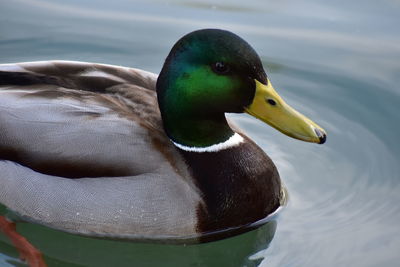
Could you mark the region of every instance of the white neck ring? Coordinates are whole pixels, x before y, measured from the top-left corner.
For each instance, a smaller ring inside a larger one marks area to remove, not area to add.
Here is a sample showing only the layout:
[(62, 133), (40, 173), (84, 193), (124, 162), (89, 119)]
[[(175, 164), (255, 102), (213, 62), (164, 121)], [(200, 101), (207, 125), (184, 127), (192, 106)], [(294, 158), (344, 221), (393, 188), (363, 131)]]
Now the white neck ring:
[(171, 140), (175, 146), (182, 150), (190, 152), (196, 152), (200, 153), (205, 152), (216, 152), (230, 148), (239, 145), (239, 144), (244, 142), (244, 139), (240, 134), (236, 133), (235, 134), (225, 141), (220, 143), (214, 144), (210, 146), (204, 147), (191, 147), (180, 144), (175, 142)]

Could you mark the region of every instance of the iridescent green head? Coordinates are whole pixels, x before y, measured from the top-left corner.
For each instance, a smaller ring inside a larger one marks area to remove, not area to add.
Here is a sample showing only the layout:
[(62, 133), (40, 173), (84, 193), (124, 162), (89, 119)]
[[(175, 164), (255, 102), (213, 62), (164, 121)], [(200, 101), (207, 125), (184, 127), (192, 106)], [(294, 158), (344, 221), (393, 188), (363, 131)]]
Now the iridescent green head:
[[(157, 82), (158, 101), (166, 133), (174, 142), (187, 146), (196, 147), (203, 147), (226, 141), (234, 134), (227, 123), (224, 113), (229, 112), (246, 112), (250, 113), (248, 109), (253, 105), (258, 87), (267, 86), (269, 82), (266, 75), (259, 57), (252, 47), (240, 37), (228, 31), (213, 29), (197, 30), (183, 37), (174, 45), (165, 62)], [(257, 117), (262, 118), (256, 114), (251, 114)], [(268, 104), (267, 100), (263, 101)]]

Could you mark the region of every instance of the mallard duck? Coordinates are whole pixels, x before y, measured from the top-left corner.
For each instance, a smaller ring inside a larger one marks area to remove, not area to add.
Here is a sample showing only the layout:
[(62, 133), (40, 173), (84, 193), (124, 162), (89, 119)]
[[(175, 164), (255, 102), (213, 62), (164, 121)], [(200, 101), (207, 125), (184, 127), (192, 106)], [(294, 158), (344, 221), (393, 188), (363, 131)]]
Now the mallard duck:
[(204, 29), (187, 34), (176, 43), (166, 59), (159, 76), (142, 70), (111, 65), (66, 61), (50, 61), (6, 64), (0, 65), (0, 185), (0, 202), (22, 219), (71, 233), (99, 237), (168, 242), (202, 242), (206, 236), (226, 230), (242, 228), (267, 217), (275, 212), (282, 204), (284, 197), (282, 186), (277, 169), (266, 153), (239, 129), (227, 121), (225, 113), (247, 113), (267, 123), (287, 135), (301, 140), (323, 144), (326, 139), (325, 130), (287, 105), (273, 88), (254, 49), (243, 39), (228, 31), (213, 29)]

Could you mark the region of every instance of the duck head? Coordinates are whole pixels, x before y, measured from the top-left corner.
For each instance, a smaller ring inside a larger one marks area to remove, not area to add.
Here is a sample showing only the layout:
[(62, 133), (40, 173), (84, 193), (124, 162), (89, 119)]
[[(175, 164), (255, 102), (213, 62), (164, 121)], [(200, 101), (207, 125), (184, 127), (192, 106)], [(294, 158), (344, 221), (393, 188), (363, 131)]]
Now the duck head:
[(234, 133), (226, 121), (225, 113), (240, 113), (245, 112), (261, 120), (287, 135), (300, 140), (323, 144), (326, 139), (325, 131), (315, 123), (286, 104), (274, 89), (265, 72), (260, 59), (256, 52), (248, 43), (238, 36), (228, 31), (213, 29), (206, 29), (192, 32), (184, 36), (174, 45), (165, 62), (157, 81), (157, 92), (159, 105), (166, 133), (174, 142), (191, 147), (204, 147), (223, 142), (230, 138)]

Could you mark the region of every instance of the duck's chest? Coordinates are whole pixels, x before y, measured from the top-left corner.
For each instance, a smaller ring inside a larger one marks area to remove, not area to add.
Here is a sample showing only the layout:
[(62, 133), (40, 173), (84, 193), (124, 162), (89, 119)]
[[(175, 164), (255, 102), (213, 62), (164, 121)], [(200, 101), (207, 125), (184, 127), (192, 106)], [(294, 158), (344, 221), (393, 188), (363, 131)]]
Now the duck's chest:
[(197, 206), (197, 231), (202, 232), (210, 232), (231, 227), (243, 225), (254, 222), (265, 217), (279, 207), (279, 200), (281, 185), (278, 173), (275, 166), (269, 157), (254, 143), (247, 139), (246, 141), (236, 146), (216, 152), (191, 152), (180, 150), (183, 157), (188, 166), (193, 179), (201, 194), (203, 202)]

